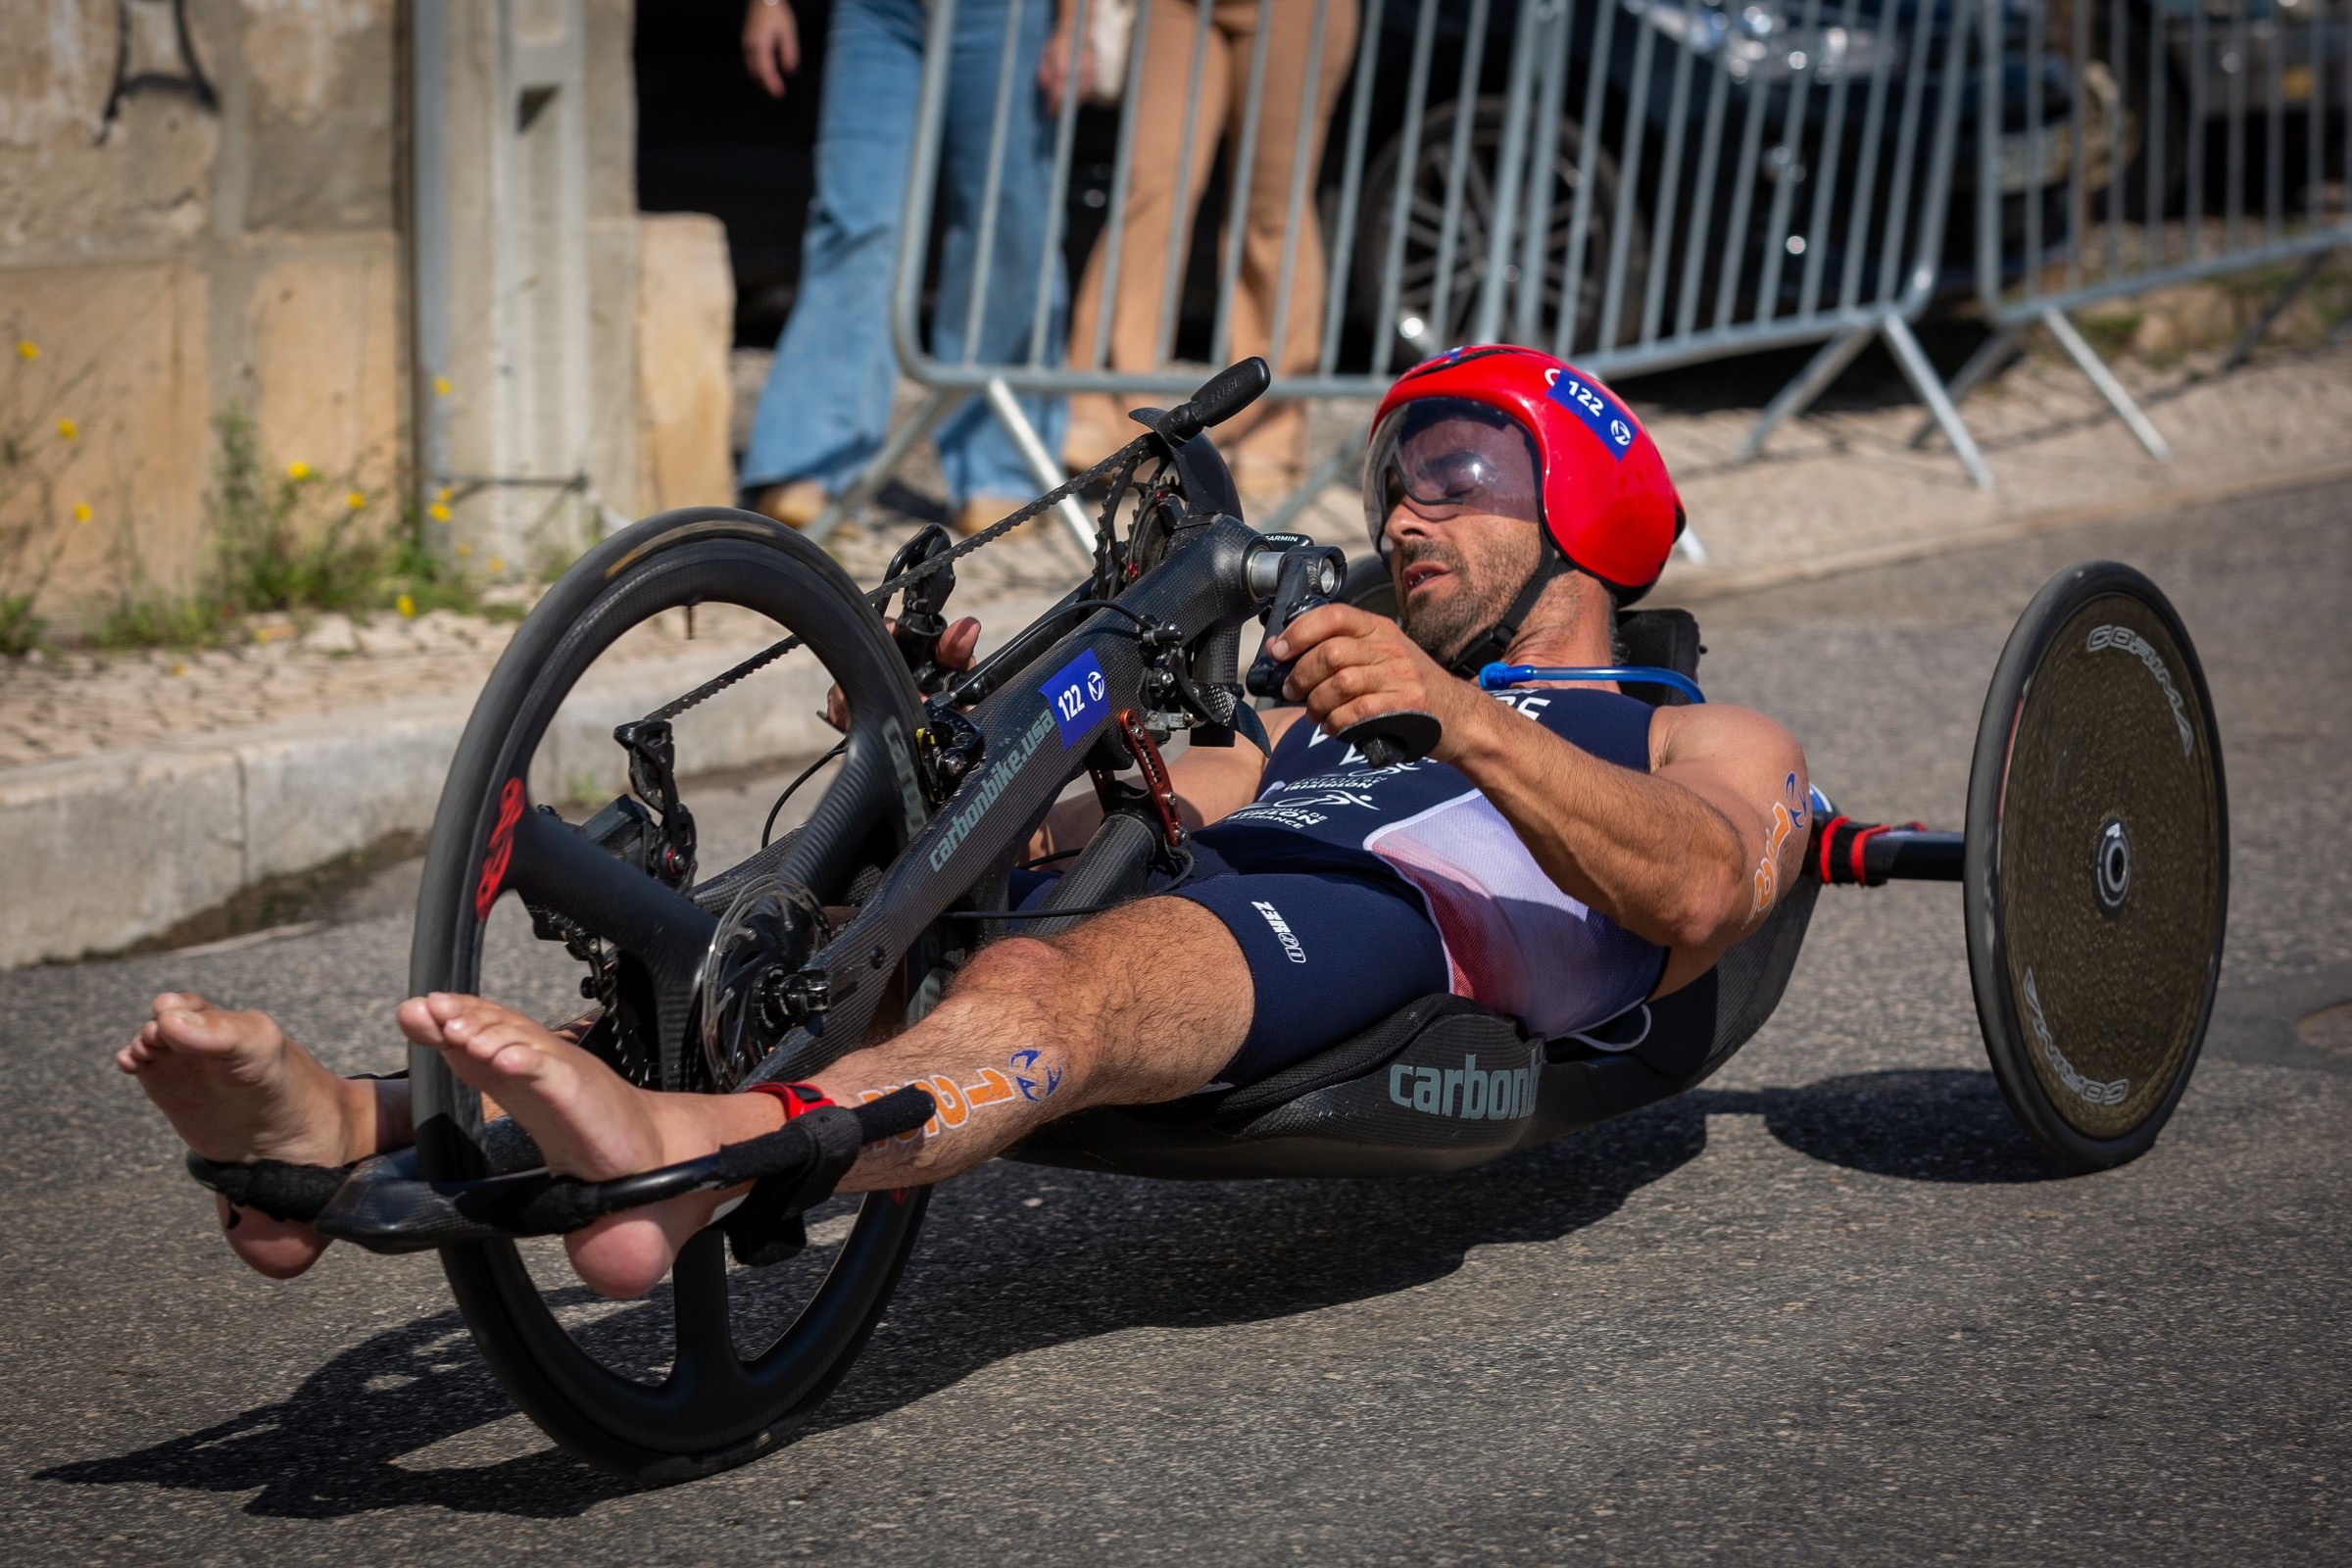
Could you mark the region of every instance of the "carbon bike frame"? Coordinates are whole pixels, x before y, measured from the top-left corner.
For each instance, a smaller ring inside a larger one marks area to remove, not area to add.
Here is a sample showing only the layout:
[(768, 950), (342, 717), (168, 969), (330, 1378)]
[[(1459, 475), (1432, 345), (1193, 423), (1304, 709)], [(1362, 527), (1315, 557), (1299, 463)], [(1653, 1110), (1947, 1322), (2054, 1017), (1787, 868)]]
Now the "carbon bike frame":
[[(1234, 638), (1218, 638), (1263, 607), (1248, 584), (1250, 558), (1278, 545), (1228, 514), (1183, 531), (1169, 558), (1117, 597), (1121, 612), (1100, 609), (1032, 658), (1006, 668), (982, 667), (996, 689), (965, 715), (985, 740), (983, 758), (906, 848), (853, 920), (800, 971), (826, 999), (825, 1011), (793, 1031), (752, 1076), (753, 1080), (806, 1077), (854, 1048), (862, 1038), (902, 957), (938, 919), (976, 887), (1000, 882), (1064, 786), (1088, 768), (1090, 755), (1121, 710), (1148, 710), (1162, 704), (1148, 696), (1141, 621), (1173, 634), (1179, 660), (1203, 647), (1234, 648)], [(1232, 685), (1237, 669), (1202, 670), (1208, 680)], [(1100, 673), (1101, 691), (1092, 691), (1089, 676)]]
[[(978, 731), (981, 758), (912, 836), (854, 918), (797, 971), (797, 985), (822, 1003), (766, 1056), (748, 1081), (807, 1077), (858, 1046), (908, 952), (937, 921), (979, 887), (1000, 886), (1051, 804), (1098, 757), (1097, 746), (1122, 710), (1151, 710), (1168, 702), (1147, 693), (1143, 626), (1154, 627), (1166, 659), (1188, 662), (1205, 648), (1227, 668), (1195, 668), (1195, 678), (1234, 687), (1238, 626), (1265, 604), (1250, 585), (1251, 558), (1295, 541), (1259, 534), (1230, 514), (1218, 514), (1177, 531), (1165, 560), (1102, 608), (1041, 648), (1035, 631), (1078, 612), (1082, 589), (974, 671), (994, 689), (959, 719)], [(515, 826), (517, 888), (558, 907), (595, 907), (606, 934), (649, 966), (669, 992), (696, 973), (719, 921), (698, 900), (648, 877), (560, 822), (526, 811)], [(921, 802), (912, 736), (892, 744), (893, 768), (845, 770), (796, 841), (768, 862), (787, 874), (842, 854), (841, 839), (904, 809), (912, 820)], [(747, 865), (697, 891), (705, 903), (753, 866)], [(934, 699), (933, 723), (944, 727), (947, 699)]]

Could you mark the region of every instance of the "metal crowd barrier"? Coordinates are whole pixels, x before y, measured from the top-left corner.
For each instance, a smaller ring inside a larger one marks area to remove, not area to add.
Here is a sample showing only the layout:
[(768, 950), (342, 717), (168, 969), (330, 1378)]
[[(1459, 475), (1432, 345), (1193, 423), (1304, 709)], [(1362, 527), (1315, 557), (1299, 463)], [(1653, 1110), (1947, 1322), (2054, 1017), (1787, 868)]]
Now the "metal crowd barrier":
[[(1298, 112), (1271, 305), (1243, 265), (1251, 181), (1229, 176), (1222, 206), (1204, 197), (1194, 222), (1213, 230), (1213, 286), (1187, 294), (1183, 226), (1169, 225), (1149, 365), (1113, 367), (1104, 355), (1140, 153), (1137, 108), (1148, 74), (1186, 81), (1175, 191), (1188, 188), (1211, 17), (1182, 0), (1139, 0), (1110, 150), (1088, 166), (1076, 95), (1066, 93), (1053, 127), (1053, 191), (1044, 266), (1060, 267), (1072, 188), (1102, 205), (1104, 290), (1077, 364), (1053, 329), (1048, 278), (1017, 280), (1032, 313), (1024, 357), (1002, 363), (937, 357), (926, 344), (923, 311), (957, 0), (934, 0), (893, 297), (893, 334), (904, 371), (930, 395), (812, 531), (869, 501), (912, 447), (968, 398), (983, 397), (1044, 487), (1063, 476), (1015, 397), (1102, 392), (1139, 399), (1190, 391), (1207, 365), (1264, 347), (1236, 341), (1237, 298), (1250, 287), (1271, 343), (1284, 343), (1302, 305), (1309, 223), (1323, 233), (1322, 295), (1310, 352), (1276, 357), (1271, 398), (1376, 397), (1401, 368), (1461, 342), (1503, 339), (1543, 347), (1605, 377), (1813, 341), (1825, 347), (1750, 433), (1751, 452), (1873, 339), (1882, 337), (1972, 476), (1990, 484), (1978, 451), (1910, 329), (1939, 284), (1968, 271), (1943, 254), (1961, 135), (1975, 0), (1255, 0), (1247, 90), (1223, 139), (1227, 171), (1252, 169), (1270, 95), (1311, 89), (1356, 17), (1347, 81), (1315, 162), (1311, 100)], [(968, 298), (935, 303), (976, 326), (995, 302), (987, 258), (1009, 135), (1036, 99), (1036, 62), (1017, 58), (1022, 8), (1055, 0), (1002, 0), (1007, 14), (980, 220), (980, 260)], [(1360, 457), (1361, 433), (1318, 465), (1270, 522), (1277, 526)], [(1304, 69), (1268, 72), (1276, 13), (1307, 14)], [(1147, 47), (1155, 7), (1183, 6), (1185, 50)], [(1095, 8), (1114, 0), (1074, 0), (1068, 74)], [(1072, 504), (1064, 517), (1089, 542), (1092, 526)]]
[(2023, 122), (2004, 147), (1987, 135), (1978, 141), (1977, 289), (1996, 331), (1955, 377), (1950, 394), (1960, 400), (2007, 362), (2033, 327), (2044, 327), (2153, 457), (2170, 458), (2170, 445), (2068, 318), (2078, 308), (2177, 283), (2287, 263), (2300, 263), (2225, 356), (2225, 368), (2239, 365), (2333, 252), (2352, 243), (2352, 0), (1985, 0), (1987, 49), (1979, 108), (1984, 125)]

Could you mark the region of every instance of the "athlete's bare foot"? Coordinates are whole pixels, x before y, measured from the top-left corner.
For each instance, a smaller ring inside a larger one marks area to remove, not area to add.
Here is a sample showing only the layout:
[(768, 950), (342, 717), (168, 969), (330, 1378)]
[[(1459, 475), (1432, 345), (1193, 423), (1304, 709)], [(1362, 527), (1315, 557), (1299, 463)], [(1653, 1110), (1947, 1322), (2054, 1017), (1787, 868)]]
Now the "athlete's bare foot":
[[(437, 993), (404, 1002), (399, 1011), (400, 1026), (412, 1041), (440, 1050), (455, 1077), (495, 1098), (532, 1136), (552, 1170), (585, 1180), (608, 1180), (709, 1154), (723, 1145), (769, 1133), (781, 1124), (781, 1108), (766, 1095), (665, 1095), (629, 1086), (601, 1059), (525, 1016), (480, 998)], [(643, 1295), (661, 1280), (680, 1247), (708, 1223), (721, 1194), (681, 1198), (610, 1216), (564, 1238), (569, 1259), (584, 1282), (605, 1295), (623, 1298)]]
[[(122, 1071), (134, 1077), (191, 1149), (211, 1160), (233, 1163), (266, 1158), (300, 1164), (340, 1165), (374, 1152), (383, 1134), (374, 1083), (338, 1079), (293, 1041), (264, 1012), (226, 1010), (194, 994), (167, 993), (153, 999), (153, 1017), (114, 1058)], [(270, 1278), (291, 1278), (311, 1266), (328, 1244), (310, 1225), (285, 1222), (216, 1199), (228, 1244), (241, 1259)]]

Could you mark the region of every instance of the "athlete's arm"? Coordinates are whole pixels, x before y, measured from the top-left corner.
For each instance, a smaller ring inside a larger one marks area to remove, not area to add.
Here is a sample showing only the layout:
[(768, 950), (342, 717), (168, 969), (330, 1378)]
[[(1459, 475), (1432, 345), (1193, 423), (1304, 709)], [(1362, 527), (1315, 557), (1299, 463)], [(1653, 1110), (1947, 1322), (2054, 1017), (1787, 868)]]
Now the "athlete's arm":
[[(1231, 748), (1189, 747), (1166, 764), (1180, 819), (1189, 828), (1198, 828), (1239, 809), (1255, 799), (1261, 782), (1266, 759), (1254, 747), (1239, 739)], [(1092, 789), (1071, 794), (1054, 807), (1030, 844), (1031, 858), (1082, 848), (1102, 822), (1102, 812)], [(1287, 708), (1260, 714), (1270, 745), (1304, 714), (1302, 709)]]
[(1753, 930), (1797, 871), (1803, 849), (1804, 758), (1793, 737), (1765, 715), (1726, 705), (1661, 710), (1650, 727), (1651, 770), (1647, 775), (1603, 762), (1442, 669), (1391, 620), (1347, 607), (1331, 605), (1300, 618), (1284, 638), (1299, 654), (1290, 689), (1328, 733), (1383, 711), (1418, 708), (1439, 716), (1445, 733), (1433, 757), (1459, 768), (1498, 810), (1558, 888), (1671, 953), (1659, 991), (1670, 991), (1704, 972), (1726, 949)]

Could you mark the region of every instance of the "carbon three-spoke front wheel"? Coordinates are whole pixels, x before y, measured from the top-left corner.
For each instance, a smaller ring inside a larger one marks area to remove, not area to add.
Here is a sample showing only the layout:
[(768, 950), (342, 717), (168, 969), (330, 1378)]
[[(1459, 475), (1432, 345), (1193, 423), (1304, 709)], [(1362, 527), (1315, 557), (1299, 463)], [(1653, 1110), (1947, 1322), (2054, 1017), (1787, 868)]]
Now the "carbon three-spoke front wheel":
[[(602, 1013), (584, 1042), (636, 1083), (724, 1093), (745, 1068), (724, 1031), (704, 1030), (706, 956), (723, 950), (746, 889), (787, 889), (768, 908), (804, 910), (811, 921), (852, 903), (923, 819), (913, 750), (921, 711), (905, 664), (857, 586), (815, 546), (765, 518), (724, 509), (695, 509), (644, 520), (597, 546), (554, 586), (520, 627), (480, 697), (461, 742), (438, 808), (420, 893), (411, 969), (412, 990), (480, 993), (555, 1020), (582, 1012), (585, 994)], [(921, 1191), (837, 1200), (808, 1215), (810, 1244), (797, 1258), (760, 1270), (731, 1266), (716, 1231), (705, 1231), (680, 1253), (668, 1282), (643, 1302), (608, 1302), (579, 1287), (555, 1240), (455, 1247), (442, 1255), (459, 1306), (483, 1353), (516, 1403), (562, 1446), (597, 1467), (641, 1481), (685, 1480), (757, 1457), (809, 1414), (845, 1373), (880, 1317), (913, 1245), (925, 1202)], [(486, 1164), (480, 1102), (426, 1049), (411, 1054), (420, 1164), (430, 1179), (478, 1175)], [(776, 839), (769, 800), (811, 760), (823, 764), (794, 803), (805, 821)], [(688, 706), (675, 705), (789, 634), (804, 645)], [(837, 737), (816, 712), (835, 682), (848, 702), (848, 735)]]

